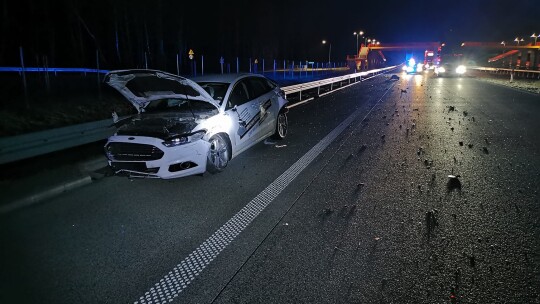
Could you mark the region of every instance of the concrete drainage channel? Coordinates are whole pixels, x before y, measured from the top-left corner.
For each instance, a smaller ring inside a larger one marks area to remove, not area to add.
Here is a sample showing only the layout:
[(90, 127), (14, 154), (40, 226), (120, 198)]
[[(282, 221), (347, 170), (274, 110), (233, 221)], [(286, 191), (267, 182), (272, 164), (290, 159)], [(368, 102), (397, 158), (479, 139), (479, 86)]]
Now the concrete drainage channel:
[[(8, 202), (0, 205), (0, 214), (6, 214), (13, 211), (36, 204), (64, 193), (89, 184), (106, 176), (108, 169), (106, 160), (104, 156), (99, 156), (80, 163), (62, 167), (59, 169), (41, 173), (31, 177), (18, 179), (8, 184), (2, 192), (26, 191), (27, 196), (10, 196), (14, 199), (10, 202), (8, 194)], [(42, 183), (46, 184), (45, 189), (31, 190), (19, 190), (22, 189), (31, 188), (31, 184), (40, 184)]]

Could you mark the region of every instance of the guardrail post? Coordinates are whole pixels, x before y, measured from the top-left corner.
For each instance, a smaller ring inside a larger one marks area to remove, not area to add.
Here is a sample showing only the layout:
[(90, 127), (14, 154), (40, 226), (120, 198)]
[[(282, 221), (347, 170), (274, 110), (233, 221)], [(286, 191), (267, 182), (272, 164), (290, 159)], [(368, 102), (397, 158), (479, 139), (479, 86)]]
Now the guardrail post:
[(99, 50), (96, 50), (96, 69), (97, 67), (96, 74), (97, 78), (98, 96), (99, 100), (102, 100), (101, 83), (99, 72), (100, 67), (99, 64)]
[(22, 70), (22, 76), (23, 84), (25, 99), (25, 103), (27, 108), (29, 108), (28, 92), (27, 87), (27, 83), (26, 78), (24, 61), (23, 50), (22, 45), (20, 48), (20, 58)]

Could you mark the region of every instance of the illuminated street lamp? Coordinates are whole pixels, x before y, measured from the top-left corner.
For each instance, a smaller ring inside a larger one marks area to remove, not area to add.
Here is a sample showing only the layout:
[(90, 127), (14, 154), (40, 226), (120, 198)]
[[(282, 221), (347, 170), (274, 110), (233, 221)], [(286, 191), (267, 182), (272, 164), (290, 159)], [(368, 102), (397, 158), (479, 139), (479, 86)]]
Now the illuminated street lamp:
[(519, 43), (524, 41), (524, 40), (522, 37), (521, 39), (517, 37), (513, 40), (518, 43), (517, 44), (519, 47)]
[(501, 43), (500, 44), (504, 46), (506, 46), (506, 45), (505, 41), (501, 41)]
[(356, 53), (357, 53), (359, 48), (358, 41), (358, 37), (361, 36), (363, 37), (364, 33), (363, 31), (358, 31), (360, 32), (355, 32), (352, 34), (356, 36)]
[[(331, 52), (331, 43), (329, 42), (328, 41), (329, 47), (328, 63), (330, 64)], [(326, 44), (327, 42), (326, 40), (322, 40), (322, 44)]]
[(534, 33), (529, 37), (534, 38), (534, 45), (536, 45), (537, 39), (539, 36), (540, 35), (537, 35)]

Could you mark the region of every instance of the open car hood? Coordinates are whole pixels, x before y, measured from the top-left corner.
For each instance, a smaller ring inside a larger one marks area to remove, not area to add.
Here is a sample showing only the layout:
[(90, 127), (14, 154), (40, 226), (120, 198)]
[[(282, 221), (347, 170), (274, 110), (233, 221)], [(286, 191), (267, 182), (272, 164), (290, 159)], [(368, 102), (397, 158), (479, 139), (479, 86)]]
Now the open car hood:
[(139, 112), (150, 102), (153, 100), (165, 98), (187, 98), (193, 100), (198, 100), (207, 102), (219, 109), (219, 103), (212, 98), (206, 91), (193, 81), (183, 77), (168, 73), (156, 70), (118, 70), (109, 72), (105, 77), (104, 82), (119, 91), (124, 97), (128, 99)]

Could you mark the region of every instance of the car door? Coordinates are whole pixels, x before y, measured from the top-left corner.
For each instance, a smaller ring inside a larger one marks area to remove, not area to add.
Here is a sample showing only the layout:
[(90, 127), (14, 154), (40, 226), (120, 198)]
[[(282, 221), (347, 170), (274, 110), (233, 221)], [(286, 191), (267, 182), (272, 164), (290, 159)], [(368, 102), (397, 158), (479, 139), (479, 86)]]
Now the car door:
[(251, 98), (246, 79), (244, 78), (237, 82), (234, 86), (226, 101), (226, 114), (231, 117), (233, 122), (233, 133), (235, 145), (234, 150), (237, 154), (238, 153), (248, 148), (259, 137), (260, 127), (259, 128), (260, 112), (259, 105), (256, 99)]
[(277, 115), (278, 107), (276, 97), (272, 87), (269, 85), (267, 80), (261, 77), (249, 77), (246, 81), (248, 87), (248, 91), (253, 98), (253, 107), (258, 108), (259, 114), (259, 121), (258, 119), (259, 130), (257, 134), (257, 140), (270, 134), (273, 134)]

